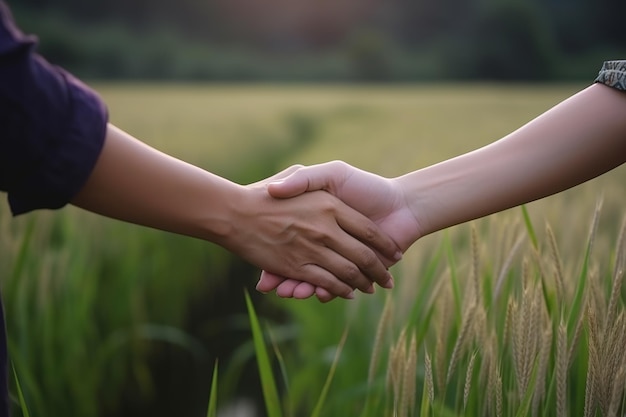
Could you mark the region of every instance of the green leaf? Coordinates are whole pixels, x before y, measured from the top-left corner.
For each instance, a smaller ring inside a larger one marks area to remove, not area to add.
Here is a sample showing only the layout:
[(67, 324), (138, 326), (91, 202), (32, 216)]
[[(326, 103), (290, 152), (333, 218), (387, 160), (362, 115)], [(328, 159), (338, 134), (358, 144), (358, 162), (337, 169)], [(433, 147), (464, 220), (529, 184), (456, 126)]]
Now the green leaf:
[(525, 226), (531, 241), (534, 248), (538, 250), (538, 240), (533, 226), (527, 209), (525, 205), (521, 205)]
[(461, 327), (462, 317), (461, 311), (462, 309), (462, 302), (461, 291), (456, 269), (456, 263), (454, 254), (454, 250), (447, 231), (445, 233), (445, 243), (447, 251), (447, 255), (450, 269), (450, 275), (453, 293), (454, 300), (455, 314), (457, 326)]
[(273, 374), (269, 356), (266, 347), (262, 331), (253, 304), (246, 289), (245, 296), (251, 327), (257, 360), (258, 367), (260, 375), (263, 394), (268, 417), (282, 417), (282, 412), (277, 388)]
[(348, 333), (348, 326), (346, 326), (336, 351), (334, 359), (323, 387), (322, 391), (311, 416), (312, 417), (319, 417), (321, 413), (322, 408), (324, 404), (335, 372), (339, 361), (340, 355), (342, 351), (346, 341)]
[(218, 361), (216, 360), (213, 373), (209, 401), (207, 411), (207, 417), (217, 417), (217, 392), (218, 370)]
[(30, 417), (30, 414), (23, 394), (17, 373), (15, 369), (15, 367), (12, 363), (12, 366), (16, 387), (18, 393), (19, 403), (22, 411), (23, 417)]

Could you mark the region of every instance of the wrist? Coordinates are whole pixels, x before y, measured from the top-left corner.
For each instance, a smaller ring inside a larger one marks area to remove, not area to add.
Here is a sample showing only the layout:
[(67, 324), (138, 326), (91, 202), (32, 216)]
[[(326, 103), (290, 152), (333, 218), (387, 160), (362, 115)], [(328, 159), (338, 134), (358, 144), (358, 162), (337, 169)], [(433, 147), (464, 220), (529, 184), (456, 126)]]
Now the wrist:
[(433, 213), (436, 213), (435, 203), (431, 200), (433, 199), (432, 193), (433, 189), (428, 183), (422, 180), (418, 170), (414, 172), (398, 177), (393, 180), (399, 191), (403, 199), (403, 203), (413, 219), (416, 226), (413, 230), (409, 230), (410, 238), (414, 241), (436, 231), (433, 225)]
[(472, 188), (469, 184), (472, 177), (465, 167), (458, 166), (453, 167), (448, 164), (438, 164), (415, 171), (397, 178), (398, 185), (405, 197), (406, 205), (414, 217), (417, 225), (417, 233), (422, 237), (471, 219), (476, 216), (476, 208), (472, 196), (468, 191)]
[(237, 247), (236, 240), (239, 235), (238, 226), (241, 222), (242, 212), (251, 205), (248, 199), (245, 187), (232, 183), (226, 181), (217, 192), (207, 193), (207, 203), (199, 206), (196, 218), (196, 226), (202, 239), (215, 243), (231, 251)]

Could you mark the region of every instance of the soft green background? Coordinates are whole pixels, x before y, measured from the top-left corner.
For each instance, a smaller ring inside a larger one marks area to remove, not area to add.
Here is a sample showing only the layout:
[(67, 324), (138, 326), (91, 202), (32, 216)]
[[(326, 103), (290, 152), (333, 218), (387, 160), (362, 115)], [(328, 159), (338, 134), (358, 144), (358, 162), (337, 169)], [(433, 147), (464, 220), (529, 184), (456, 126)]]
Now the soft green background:
[[(0, 262), (12, 356), (33, 416), (154, 415), (203, 416), (208, 397), (210, 376), (215, 358), (221, 359), (220, 405), (239, 396), (257, 398), (260, 394), (243, 300), (243, 287), (252, 290), (258, 271), (211, 244), (100, 218), (70, 207), (58, 212), (40, 212), (10, 220), (6, 206), (1, 209)], [(110, 107), (111, 121), (154, 147), (241, 183), (253, 182), (295, 163), (310, 164), (339, 159), (386, 176), (395, 176), (459, 154), (498, 139), (579, 90), (586, 84), (548, 85), (526, 84), (465, 84), (369, 86), (349, 85), (245, 85), (94, 83)], [(328, 405), (332, 415), (344, 415), (361, 401), (374, 335), (384, 300), (383, 290), (374, 297), (360, 296), (353, 302), (338, 300), (326, 305), (310, 301), (279, 300), (273, 295), (253, 297), (263, 321), (275, 324), (274, 333), (290, 367), (292, 409), (310, 411), (325, 378), (335, 347), (347, 322), (352, 326)], [(624, 210), (624, 167), (575, 189), (527, 206), (540, 236), (548, 222), (556, 234), (568, 271), (578, 268), (594, 208), (601, 197), (604, 201), (597, 243), (598, 252), (610, 258)], [(395, 329), (416, 319), (419, 281), (445, 235), (451, 240), (460, 269), (470, 263), (468, 224), (417, 241), (394, 271), (398, 287), (392, 292), (398, 301)], [(506, 247), (493, 236), (520, 225), (522, 215), (517, 208), (475, 223), (485, 243), (487, 269), (502, 261)]]

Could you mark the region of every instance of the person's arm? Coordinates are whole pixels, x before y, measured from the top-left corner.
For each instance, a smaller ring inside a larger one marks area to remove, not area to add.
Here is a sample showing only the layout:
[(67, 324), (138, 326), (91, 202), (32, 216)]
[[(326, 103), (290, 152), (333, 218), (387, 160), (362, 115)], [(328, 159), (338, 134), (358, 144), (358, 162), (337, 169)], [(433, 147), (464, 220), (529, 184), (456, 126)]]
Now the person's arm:
[[(419, 238), (445, 228), (561, 192), (613, 169), (626, 161), (626, 92), (597, 83), (576, 94), (507, 136), (485, 147), (393, 179), (386, 179), (337, 162), (303, 168), (268, 186), (269, 194), (279, 198), (292, 197), (306, 191), (323, 189), (335, 194), (349, 205), (372, 218), (405, 250)], [(303, 297), (312, 295), (314, 289), (308, 285), (298, 285), (297, 281), (264, 274), (258, 286), (260, 291), (271, 291), (283, 283), (278, 295)], [(327, 299), (329, 295), (322, 291), (322, 295)]]
[[(6, 191), (13, 214), (18, 215), (42, 208), (58, 209), (70, 202), (98, 213), (143, 225), (211, 240), (235, 252), (254, 264), (275, 272), (292, 276), (324, 286), (336, 295), (350, 296), (353, 287), (372, 292), (371, 279), (383, 286), (391, 285), (389, 272), (376, 255), (387, 256), (393, 262), (396, 249), (390, 239), (382, 234), (375, 224), (330, 195), (318, 193), (300, 201), (280, 202), (269, 197), (261, 184), (243, 187), (159, 152), (108, 124), (106, 105), (96, 92), (62, 69), (50, 64), (36, 52), (37, 38), (23, 34), (15, 24), (8, 7), (0, 0), (0, 191)], [(350, 286), (340, 282), (336, 277), (348, 281)]]
[(109, 125), (104, 146), (93, 170), (83, 188), (71, 201), (74, 205), (105, 216), (207, 240), (218, 244), (241, 256), (253, 264), (278, 274), (290, 276), (325, 288), (335, 295), (351, 297), (352, 287), (368, 292), (373, 291), (370, 279), (384, 286), (391, 286), (391, 276), (369, 245), (392, 259), (397, 251), (394, 243), (370, 220), (327, 193), (319, 192), (304, 196), (300, 199), (277, 200), (268, 195), (264, 185), (241, 186), (211, 173), (160, 152), (139, 141), (116, 127)]
[(408, 205), (419, 220), (421, 236), (461, 223), (555, 194), (596, 177), (626, 162), (626, 93), (600, 84), (594, 84), (558, 105), (504, 138), (485, 147), (458, 157), (400, 177), (395, 180), (403, 191)]

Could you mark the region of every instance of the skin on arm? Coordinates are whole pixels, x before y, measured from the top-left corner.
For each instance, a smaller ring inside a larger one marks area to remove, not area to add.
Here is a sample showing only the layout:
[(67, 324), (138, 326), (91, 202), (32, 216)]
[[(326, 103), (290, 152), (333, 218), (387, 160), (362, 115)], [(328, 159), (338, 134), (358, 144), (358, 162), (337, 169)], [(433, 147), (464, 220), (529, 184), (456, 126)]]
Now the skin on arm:
[[(299, 169), (283, 179), (268, 186), (268, 190), (274, 197), (287, 198), (308, 191), (323, 189), (336, 195), (349, 205), (373, 219), (380, 227), (392, 237), (403, 251), (422, 236), (462, 223), (561, 192), (607, 172), (626, 162), (626, 93), (601, 84), (594, 84), (569, 98), (507, 136), (482, 148), (393, 179), (387, 179), (357, 169), (341, 162), (335, 162)], [(303, 298), (315, 292), (326, 301), (333, 297), (325, 291), (278, 276), (264, 272), (257, 287), (264, 292), (276, 289), (279, 295)]]
[(587, 181), (609, 171), (626, 162), (626, 94), (602, 84), (595, 84), (562, 102), (504, 138), (480, 149), (394, 179), (401, 187), (414, 214), (418, 216), (422, 236), (433, 232), (555, 194)]
[(72, 201), (74, 205), (105, 216), (214, 242), (239, 255), (251, 263), (274, 273), (292, 277), (325, 289), (334, 296), (351, 298), (354, 287), (366, 292), (373, 292), (372, 280), (386, 287), (392, 285), (391, 276), (377, 254), (393, 259), (398, 249), (390, 238), (383, 234), (373, 222), (328, 193), (316, 192), (298, 199), (281, 200), (270, 197), (263, 183), (242, 186), (160, 152), (141, 142), (116, 127), (109, 125), (103, 150), (85, 186)]

